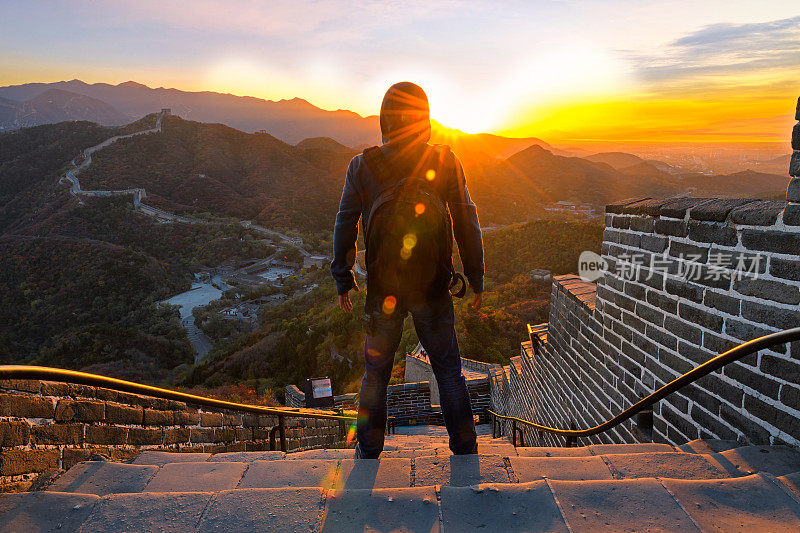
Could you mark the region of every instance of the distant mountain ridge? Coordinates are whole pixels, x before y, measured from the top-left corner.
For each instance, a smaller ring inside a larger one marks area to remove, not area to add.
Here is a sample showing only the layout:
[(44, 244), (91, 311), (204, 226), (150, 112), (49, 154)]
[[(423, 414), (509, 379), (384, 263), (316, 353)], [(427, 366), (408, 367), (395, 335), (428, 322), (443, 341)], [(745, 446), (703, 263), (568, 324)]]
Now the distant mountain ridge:
[(102, 100), (60, 89), (50, 88), (24, 101), (17, 101), (6, 98), (0, 98), (0, 130), (6, 130), (67, 121), (82, 120), (93, 122), (104, 125), (121, 125), (131, 122), (130, 118)]
[(622, 152), (603, 152), (584, 157), (584, 159), (595, 162), (607, 164), (618, 170), (636, 165), (639, 165), (646, 162), (644, 159), (633, 154)]
[(95, 154), (92, 166), (81, 175), (81, 185), (88, 189), (119, 189), (138, 187), (146, 189), (148, 204), (172, 212), (205, 212), (255, 221), (268, 227), (296, 228), (317, 230), (327, 227), (328, 221), (321, 221), (322, 212), (331, 217), (335, 215), (347, 163), (356, 152), (330, 139), (310, 139), (293, 146), (269, 134), (249, 134), (221, 124), (209, 124), (185, 120), (176, 116), (168, 116), (162, 121), (162, 133), (121, 140)]
[[(205, 91), (193, 92), (160, 87), (152, 88), (134, 81), (128, 81), (115, 85), (104, 83), (89, 84), (76, 79), (51, 83), (31, 83), (0, 88), (0, 130), (68, 120), (89, 120), (104, 125), (115, 125), (127, 123), (164, 108), (170, 108), (174, 114), (188, 120), (207, 123), (220, 123), (248, 133), (264, 131), (290, 144), (317, 138), (329, 138), (343, 146), (359, 149), (381, 143), (380, 127), (377, 115), (364, 117), (348, 110), (325, 111), (300, 98), (274, 101), (251, 97)], [(433, 122), (432, 142), (451, 145), (459, 156), (465, 156), (465, 165), (469, 167), (507, 157), (533, 144), (541, 146), (560, 155), (571, 155), (555, 148), (539, 138), (511, 138), (488, 134), (468, 134)], [(38, 98), (52, 89), (94, 99), (94, 111), (66, 113), (50, 120), (41, 114), (21, 125), (3, 117), (19, 108), (20, 104)]]
[[(195, 213), (204, 212), (252, 220), (269, 227), (315, 231), (327, 230), (334, 219), (348, 160), (359, 152), (329, 137), (309, 137), (291, 145), (268, 133), (249, 134), (224, 125), (201, 123), (174, 116), (166, 118), (162, 133), (123, 140), (97, 153), (91, 168), (80, 179), (86, 189), (145, 188), (149, 204), (173, 212)], [(667, 197), (677, 195), (774, 198), (787, 187), (785, 177), (762, 173), (705, 176), (669, 167), (662, 171), (658, 163), (620, 152), (611, 158), (621, 169), (600, 161), (553, 153), (540, 138), (510, 139), (487, 135), (437, 137), (436, 127), (433, 140), (451, 144), (465, 166), (470, 195), (478, 206), (482, 225), (506, 224), (540, 218), (570, 218), (591, 212), (600, 216), (604, 205), (631, 196)], [(17, 182), (0, 183), (0, 193), (8, 189), (8, 206), (0, 212), (0, 219), (19, 220), (26, 205), (14, 200), (31, 179), (23, 172)], [(54, 134), (71, 123), (41, 127)], [(504, 158), (502, 154), (529, 143), (534, 143)]]
[(210, 92), (192, 92), (160, 87), (152, 88), (136, 82), (130, 81), (114, 85), (103, 83), (89, 84), (77, 79), (52, 83), (32, 83), (0, 88), (0, 97), (18, 102), (28, 101), (52, 89), (62, 90), (96, 99), (106, 103), (128, 118), (122, 123), (134, 120), (162, 108), (171, 108), (173, 113), (190, 120), (209, 123), (223, 123), (239, 130), (252, 133), (263, 129), (288, 143), (293, 144), (310, 137), (330, 137), (348, 146), (355, 146), (366, 143), (373, 144), (379, 142), (379, 129), (377, 117), (362, 117), (356, 113), (345, 110), (329, 111), (321, 109), (300, 98), (273, 101), (252, 97)]
[[(557, 155), (538, 145), (533, 145), (503, 160), (476, 170), (467, 176), (471, 195), (479, 207), (482, 223), (503, 224), (540, 217), (549, 218), (562, 212), (569, 213), (573, 204), (590, 206), (596, 214), (601, 215), (606, 204), (629, 197), (668, 197), (687, 194), (704, 197), (778, 198), (785, 191), (787, 180), (783, 176), (752, 171), (710, 176), (683, 171), (660, 162), (642, 159), (630, 154), (621, 153), (600, 157), (568, 157)], [(617, 169), (610, 162), (622, 167)]]

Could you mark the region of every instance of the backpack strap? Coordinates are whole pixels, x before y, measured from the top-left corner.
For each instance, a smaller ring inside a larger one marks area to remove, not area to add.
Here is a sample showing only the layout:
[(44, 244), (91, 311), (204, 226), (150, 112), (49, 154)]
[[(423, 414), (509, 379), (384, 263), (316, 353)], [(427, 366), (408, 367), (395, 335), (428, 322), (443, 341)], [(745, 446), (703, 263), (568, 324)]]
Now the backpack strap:
[(390, 173), (389, 165), (381, 149), (377, 145), (364, 150), (363, 155), (365, 162), (373, 175), (379, 183), (383, 184), (388, 180)]

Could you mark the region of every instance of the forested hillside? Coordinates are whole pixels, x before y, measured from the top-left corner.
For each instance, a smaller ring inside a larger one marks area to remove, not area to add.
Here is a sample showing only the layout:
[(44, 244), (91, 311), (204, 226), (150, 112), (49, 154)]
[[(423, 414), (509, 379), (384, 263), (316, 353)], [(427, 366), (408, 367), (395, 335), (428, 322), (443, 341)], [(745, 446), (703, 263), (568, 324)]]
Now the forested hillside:
[(174, 310), (156, 305), (158, 301), (187, 288), (199, 268), (242, 258), (265, 256), (272, 248), (256, 241), (238, 224), (222, 221), (209, 225), (161, 224), (134, 211), (129, 197), (108, 199), (85, 198), (83, 204), (69, 194), (67, 186), (57, 183), (69, 164), (82, 150), (114, 135), (147, 129), (155, 124), (155, 116), (118, 128), (107, 128), (84, 122), (71, 122), (20, 129), (0, 136), (0, 363), (35, 363), (59, 367), (96, 370), (101, 373), (153, 382), (171, 380), (173, 368), (193, 362), (192, 348)]
[[(264, 325), (257, 333), (242, 337), (196, 368), (185, 384), (192, 386), (214, 387), (242, 381), (275, 388), (276, 395), (281, 397), (283, 384), (290, 383), (301, 385), (305, 378), (318, 375), (331, 376), (336, 393), (357, 390), (363, 370), (363, 349), (364, 331), (361, 319), (364, 300), (364, 292), (351, 293), (355, 309), (349, 315), (335, 307), (336, 293), (326, 268), (309, 273), (309, 280), (321, 285), (308, 294), (294, 298), (264, 313)], [(484, 305), (477, 313), (470, 306), (471, 296), (455, 301), (458, 337), (464, 357), (492, 362), (505, 363), (519, 352), (519, 344), (525, 337), (525, 324), (547, 321), (551, 287), (549, 283), (534, 282), (529, 275), (530, 269), (543, 268), (558, 274), (576, 271), (578, 257), (583, 249), (599, 252), (603, 227), (597, 224), (538, 221), (514, 226), (485, 233), (487, 277)], [(404, 355), (418, 343), (409, 319), (406, 323), (398, 355), (396, 376), (401, 377)], [(334, 358), (332, 352), (344, 357), (344, 362)]]
[(89, 122), (65, 122), (20, 129), (12, 132), (0, 133), (0, 234), (22, 226), (33, 216), (51, 207), (53, 202), (59, 200), (55, 187), (58, 179), (66, 169), (68, 163), (86, 148), (94, 145), (111, 136), (145, 129), (155, 124), (155, 115), (151, 115), (123, 127), (105, 127)]
[(305, 230), (319, 230), (327, 227), (335, 214), (347, 164), (354, 153), (296, 147), (285, 143), (268, 134), (247, 134), (222, 125), (191, 122), (172, 116), (164, 120), (161, 134), (124, 139), (96, 154), (92, 167), (80, 178), (86, 188), (108, 189), (134, 187), (146, 188), (147, 202), (163, 209), (180, 212), (209, 212), (219, 215), (253, 220), (265, 226)]
[(173, 309), (157, 306), (158, 301), (189, 288), (193, 273), (200, 268), (242, 258), (266, 256), (270, 248), (249, 238), (239, 225), (211, 225), (159, 224), (133, 210), (129, 199), (90, 199), (84, 207), (67, 207), (25, 229), (29, 234), (7, 235), (0, 239), (0, 364), (29, 362), (66, 368), (92, 369), (104, 374), (150, 381), (170, 380), (172, 368), (193, 362), (193, 351)]

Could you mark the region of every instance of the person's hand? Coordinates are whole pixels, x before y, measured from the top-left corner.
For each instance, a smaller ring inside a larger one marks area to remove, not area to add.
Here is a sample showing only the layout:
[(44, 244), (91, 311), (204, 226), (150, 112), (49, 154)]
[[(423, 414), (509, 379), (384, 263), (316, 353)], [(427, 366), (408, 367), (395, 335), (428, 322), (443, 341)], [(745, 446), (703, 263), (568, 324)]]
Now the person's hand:
[(474, 298), (473, 304), (472, 305), (473, 307), (476, 311), (480, 309), (482, 302), (482, 293), (475, 293)]
[[(338, 296), (338, 303), (340, 308), (345, 312), (351, 312), (353, 308), (352, 302), (349, 296), (349, 290), (348, 293)], [(356, 284), (353, 288), (354, 291), (357, 292), (360, 290)]]

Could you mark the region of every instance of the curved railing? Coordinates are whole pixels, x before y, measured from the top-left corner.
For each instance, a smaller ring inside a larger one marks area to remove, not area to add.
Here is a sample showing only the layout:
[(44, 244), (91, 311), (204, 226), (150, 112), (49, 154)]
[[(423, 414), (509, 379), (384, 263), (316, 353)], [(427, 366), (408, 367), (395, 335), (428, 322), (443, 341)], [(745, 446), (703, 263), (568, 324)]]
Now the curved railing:
[(355, 414), (345, 414), (341, 409), (338, 414), (288, 408), (279, 408), (244, 404), (200, 396), (99, 375), (69, 370), (45, 367), (17, 365), (0, 365), (0, 380), (9, 379), (32, 379), (95, 386), (121, 392), (125, 392), (157, 398), (180, 401), (200, 406), (240, 411), (255, 414), (278, 416), (278, 424), (270, 431), (270, 449), (276, 449), (275, 434), (279, 432), (281, 449), (287, 452), (284, 421), (286, 417), (337, 420), (341, 422), (353, 421), (357, 418)]
[(780, 344), (800, 341), (800, 327), (766, 335), (739, 345), (711, 359), (663, 386), (614, 417), (594, 427), (580, 430), (576, 429), (560, 429), (546, 426), (515, 417), (500, 414), (491, 410), (487, 411), (493, 416), (493, 436), (500, 420), (510, 420), (512, 424), (512, 440), (515, 446), (518, 432), (522, 444), (522, 430), (518, 424), (533, 428), (541, 432), (559, 435), (566, 438), (566, 446), (571, 446), (576, 438), (592, 436), (611, 429), (641, 412), (646, 410), (654, 404), (672, 393), (715, 371), (727, 364), (764, 349)]

